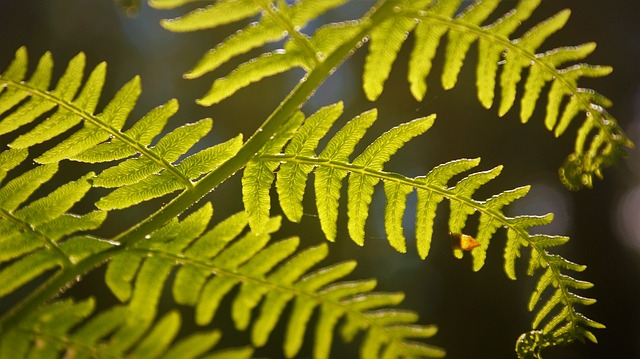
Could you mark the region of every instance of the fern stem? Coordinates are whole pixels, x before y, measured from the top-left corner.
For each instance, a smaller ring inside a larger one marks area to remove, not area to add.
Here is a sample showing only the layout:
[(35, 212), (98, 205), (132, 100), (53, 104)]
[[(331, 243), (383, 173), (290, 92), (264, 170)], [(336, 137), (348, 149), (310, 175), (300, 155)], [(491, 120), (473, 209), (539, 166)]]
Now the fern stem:
[[(194, 184), (190, 182), (189, 187), (165, 206), (140, 223), (113, 238), (112, 242), (118, 242), (130, 246), (156, 230), (194, 204), (228, 178), (244, 167), (278, 130), (307, 100), (333, 71), (357, 49), (357, 45), (368, 35), (371, 29), (379, 25), (387, 18), (395, 14), (388, 0), (381, 0), (363, 17), (360, 31), (354, 36), (339, 47), (322, 62), (305, 76), (296, 87), (274, 111), (246, 142), (236, 155)], [(106, 262), (121, 251), (124, 247), (115, 247), (108, 250), (89, 256), (68, 269), (57, 272), (53, 277), (13, 308), (0, 319), (0, 326), (13, 326), (32, 310), (44, 303), (57, 293), (75, 282), (75, 278)], [(101, 122), (94, 116), (85, 112), (71, 104), (54, 98), (47, 93), (13, 81), (10, 85), (29, 91), (52, 101), (108, 131), (119, 139), (129, 143), (130, 139), (120, 132)], [(152, 153), (144, 148), (139, 148), (142, 154)]]
[(27, 83), (17, 82), (7, 79), (1, 79), (3, 84), (16, 88), (47, 100), (57, 105), (82, 118), (86, 121), (94, 125), (107, 132), (115, 138), (133, 148), (139, 153), (157, 164), (170, 173), (180, 181), (187, 188), (193, 187), (193, 182), (179, 171), (162, 157), (156, 154), (145, 146), (141, 146), (139, 142), (131, 138), (126, 134), (106, 123), (97, 116), (87, 112), (73, 104), (53, 95), (49, 91), (45, 91), (32, 87)]
[(270, 15), (272, 19), (298, 43), (306, 54), (306, 58), (313, 59), (313, 61), (316, 66), (320, 64), (320, 61), (317, 55), (318, 51), (313, 46), (309, 40), (297, 29), (291, 26), (291, 21), (283, 18), (282, 12), (278, 10), (269, 2), (265, 2), (265, 0), (258, 0), (259, 4), (263, 9), (266, 12)]
[(21, 228), (26, 233), (30, 233), (34, 235), (42, 241), (46, 247), (52, 250), (62, 261), (62, 267), (71, 267), (74, 265), (71, 261), (58, 245), (57, 242), (47, 236), (43, 233), (38, 231), (31, 225), (16, 217), (10, 213), (0, 208), (0, 216)]

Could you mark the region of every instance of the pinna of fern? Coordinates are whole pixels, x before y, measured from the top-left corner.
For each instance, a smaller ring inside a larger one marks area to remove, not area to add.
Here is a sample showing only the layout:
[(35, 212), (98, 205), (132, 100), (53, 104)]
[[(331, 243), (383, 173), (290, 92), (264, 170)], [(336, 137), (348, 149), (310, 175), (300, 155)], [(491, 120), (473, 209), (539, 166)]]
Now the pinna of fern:
[[(477, 166), (480, 160), (461, 159), (437, 166), (427, 176), (412, 178), (383, 171), (383, 164), (410, 139), (427, 131), (433, 122), (434, 116), (415, 120), (393, 128), (379, 137), (351, 162), (348, 158), (358, 142), (376, 118), (376, 111), (368, 111), (351, 120), (330, 139), (319, 155), (315, 153), (316, 147), (342, 112), (342, 103), (337, 103), (323, 108), (307, 118), (298, 113), (282, 130), (247, 166), (243, 178), (243, 196), (251, 227), (261, 232), (268, 221), (270, 204), (269, 190), (275, 181), (281, 208), (289, 220), (299, 222), (303, 214), (302, 201), (309, 173), (315, 172), (314, 188), (318, 215), (323, 231), (329, 240), (335, 240), (340, 194), (343, 180), (348, 177), (347, 203), (348, 229), (351, 237), (359, 246), (364, 244), (364, 229), (369, 207), (376, 185), (383, 180), (386, 199), (384, 223), (390, 245), (400, 252), (406, 252), (406, 244), (402, 224), (408, 195), (415, 190), (417, 194), (416, 223), (416, 247), (421, 258), (425, 258), (429, 253), (437, 207), (446, 198), (450, 203), (449, 231), (457, 235), (468, 229), (467, 218), (476, 212), (480, 213), (477, 229), (476, 239), (479, 245), (469, 249), (473, 258), (473, 270), (480, 270), (484, 264), (490, 241), (499, 228), (507, 228), (508, 241), (505, 246), (505, 270), (509, 278), (516, 279), (515, 259), (520, 256), (521, 247), (531, 247), (528, 275), (533, 275), (537, 268), (545, 269), (531, 298), (528, 310), (532, 311), (541, 303), (531, 327), (537, 329), (542, 322), (546, 323), (540, 332), (549, 337), (548, 341), (538, 340), (538, 348), (548, 345), (565, 344), (577, 339), (597, 340), (588, 328), (604, 328), (601, 324), (586, 318), (575, 307), (593, 304), (594, 300), (575, 295), (572, 290), (590, 288), (593, 284), (572, 278), (566, 271), (580, 272), (587, 268), (547, 252), (547, 248), (566, 243), (566, 237), (530, 234), (529, 227), (550, 224), (553, 215), (509, 217), (503, 213), (502, 208), (527, 194), (529, 186), (502, 192), (484, 201), (477, 200), (472, 197), (478, 188), (499, 175), (501, 167), (486, 171), (473, 173), (460, 180), (453, 186), (447, 185), (451, 178)], [(548, 288), (556, 289), (546, 301), (541, 299)], [(464, 248), (454, 248), (454, 254), (461, 258)]]
[(130, 315), (130, 308), (123, 305), (114, 306), (96, 313), (96, 299), (91, 298), (77, 302), (66, 298), (49, 304), (33, 312), (17, 326), (5, 333), (0, 340), (0, 356), (8, 358), (46, 358), (61, 357), (82, 359), (87, 358), (120, 358), (124, 356), (131, 358), (189, 359), (194, 358), (234, 358), (241, 359), (250, 358), (253, 352), (251, 347), (229, 348), (210, 352), (220, 340), (221, 334), (219, 330), (200, 331), (183, 338), (176, 340), (181, 324), (181, 315), (176, 311), (171, 311), (152, 324), (138, 323), (140, 329), (135, 341), (119, 341), (108, 336), (126, 329)]
[[(123, 86), (100, 113), (94, 114), (106, 76), (106, 63), (101, 63), (92, 70), (87, 79), (83, 80), (85, 68), (85, 56), (82, 52), (69, 62), (64, 73), (53, 90), (49, 90), (53, 68), (52, 56), (49, 52), (42, 56), (30, 78), (25, 81), (28, 61), (26, 47), (18, 50), (13, 61), (0, 77), (0, 115), (6, 114), (0, 120), (0, 134), (12, 133), (33, 122), (37, 122), (36, 126), (15, 138), (8, 146), (13, 149), (24, 150), (41, 143), (54, 143), (55, 145), (36, 158), (35, 163), (52, 164), (66, 159), (90, 163), (115, 163), (92, 179), (93, 186), (116, 189), (95, 203), (102, 210), (122, 209), (176, 191), (192, 188), (194, 181), (218, 166), (237, 152), (242, 143), (242, 136), (187, 156), (187, 152), (211, 130), (212, 119), (204, 119), (192, 124), (186, 124), (160, 137), (168, 121), (178, 110), (177, 100), (171, 100), (149, 112), (125, 131), (121, 131), (141, 92), (140, 78), (136, 77)], [(72, 132), (67, 138), (57, 142), (57, 137), (68, 132)], [(43, 120), (43, 115), (55, 109), (54, 113)], [(75, 131), (74, 127), (82, 121), (84, 125)]]
[[(543, 52), (537, 52), (548, 37), (562, 28), (568, 20), (570, 12), (565, 10), (531, 28), (517, 39), (510, 38), (523, 21), (529, 19), (542, 0), (521, 0), (511, 11), (489, 24), (484, 23), (498, 6), (501, 0), (478, 0), (460, 10), (462, 0), (380, 0), (361, 20), (320, 26), (312, 35), (302, 31), (311, 20), (334, 8), (345, 4), (347, 0), (321, 1), (303, 0), (292, 3), (274, 0), (256, 1), (252, 0), (240, 1), (223, 0), (175, 19), (165, 20), (163, 26), (172, 31), (193, 31), (212, 28), (257, 16), (260, 20), (247, 25), (209, 51), (185, 77), (196, 78), (214, 70), (224, 63), (251, 50), (286, 38), (283, 48), (262, 55), (240, 65), (226, 76), (215, 80), (210, 91), (197, 102), (206, 106), (220, 102), (242, 88), (261, 79), (299, 67), (308, 73), (320, 66), (340, 45), (357, 36), (369, 42), (363, 75), (363, 88), (367, 99), (376, 100), (382, 92), (398, 53), (410, 32), (416, 38), (409, 60), (408, 78), (413, 96), (419, 101), (424, 98), (427, 88), (426, 79), (429, 74), (441, 40), (446, 34), (445, 64), (441, 77), (444, 89), (454, 88), (465, 57), (474, 42), (478, 42), (477, 84), (479, 101), (487, 108), (492, 107), (496, 93), (500, 96), (499, 113), (501, 117), (512, 108), (517, 97), (517, 86), (525, 76), (524, 92), (520, 97), (520, 119), (526, 123), (533, 114), (543, 88), (550, 83), (546, 104), (545, 126), (557, 136), (564, 133), (578, 113), (584, 113), (586, 117), (577, 133), (574, 150), (559, 171), (562, 183), (572, 190), (592, 186), (593, 176), (602, 178), (602, 170), (624, 154), (633, 145), (606, 109), (612, 102), (594, 90), (577, 87), (581, 78), (605, 76), (611, 72), (611, 67), (583, 64), (570, 64), (583, 59), (595, 49), (594, 43), (558, 48)], [(188, 0), (151, 0), (150, 5), (159, 8), (174, 8), (192, 2)]]
[[(342, 338), (350, 342), (359, 331), (367, 332), (360, 351), (363, 358), (396, 357), (440, 357), (445, 353), (442, 349), (409, 339), (429, 338), (436, 332), (435, 327), (414, 324), (418, 317), (415, 313), (394, 308), (404, 297), (402, 293), (372, 292), (377, 282), (371, 280), (335, 282), (350, 274), (356, 266), (354, 261), (340, 263), (312, 271), (310, 269), (325, 258), (328, 252), (327, 245), (321, 245), (298, 252), (299, 238), (289, 238), (273, 243), (270, 235), (280, 227), (280, 218), (270, 218), (261, 233), (244, 231), (249, 220), (244, 211), (232, 216), (205, 232), (213, 209), (208, 203), (181, 221), (175, 220), (116, 257), (109, 263), (106, 274), (107, 283), (116, 296), (130, 308), (131, 316), (128, 320), (134, 327), (140, 322), (151, 322), (156, 315), (156, 307), (164, 286), (173, 268), (177, 267), (172, 287), (173, 297), (177, 303), (194, 307), (196, 324), (207, 325), (211, 323), (222, 300), (227, 296), (234, 296), (231, 315), (237, 329), (245, 330), (252, 324), (251, 336), (252, 346), (259, 347), (265, 345), (276, 324), (283, 319), (285, 306), (291, 305), (283, 346), (285, 357), (295, 357), (301, 348), (310, 321), (315, 310), (320, 315), (316, 318), (313, 352), (314, 358), (325, 358), (329, 356), (334, 329), (340, 326)], [(128, 341), (133, 332), (123, 328), (123, 332), (114, 333), (114, 341)], [(251, 319), (255, 308), (260, 308), (258, 317)], [(234, 287), (240, 288), (232, 295)]]

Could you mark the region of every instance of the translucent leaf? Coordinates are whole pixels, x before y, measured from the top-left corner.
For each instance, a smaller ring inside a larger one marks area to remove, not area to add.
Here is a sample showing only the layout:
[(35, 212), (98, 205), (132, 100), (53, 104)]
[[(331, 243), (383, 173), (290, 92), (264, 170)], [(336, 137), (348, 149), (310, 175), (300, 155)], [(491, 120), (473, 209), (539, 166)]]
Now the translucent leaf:
[(14, 210), (29, 198), (30, 195), (38, 189), (41, 185), (49, 180), (57, 171), (57, 165), (47, 165), (43, 166), (39, 166), (27, 172), (5, 184), (0, 190), (0, 207), (6, 211), (10, 212)]
[(219, 102), (229, 97), (239, 90), (266, 77), (275, 75), (286, 71), (292, 68), (303, 66), (304, 62), (301, 57), (294, 53), (290, 54), (284, 50), (280, 50), (264, 54), (261, 56), (241, 65), (227, 76), (216, 80), (211, 88), (197, 103), (204, 106), (210, 106)]
[[(478, 97), (481, 103), (486, 109), (492, 106), (495, 90), (495, 80), (497, 77), (498, 64), (505, 48), (504, 44), (492, 41), (487, 38), (481, 37), (479, 40), (479, 49), (476, 84), (478, 88)], [(524, 20), (528, 19), (536, 8), (540, 4), (541, 0), (521, 0), (515, 9), (511, 11), (484, 29), (486, 29), (502, 37), (508, 38)]]
[[(332, 167), (321, 167), (316, 170), (315, 175), (314, 187), (316, 192), (316, 204), (321, 225), (326, 237), (331, 241), (335, 241), (340, 192), (342, 181), (347, 174), (347, 171), (336, 169)], [(318, 157), (321, 159), (329, 161), (347, 161), (359, 140), (377, 118), (377, 110), (371, 110), (356, 117), (348, 123), (332, 138)]]
[[(411, 85), (411, 92), (415, 99), (421, 101), (424, 97), (427, 90), (426, 78), (430, 72), (432, 65), (432, 61), (435, 56), (438, 46), (442, 37), (447, 31), (449, 27), (427, 20), (421, 20), (416, 29), (415, 34), (416, 40), (411, 55), (409, 63), (408, 78)], [(451, 18), (459, 7), (462, 0), (456, 0), (452, 1), (439, 1), (427, 10), (427, 14), (432, 14)]]
[[(178, 32), (191, 31), (212, 28), (237, 21), (257, 14), (262, 8), (252, 0), (238, 0), (236, 1), (221, 1), (205, 9), (198, 9), (182, 17), (176, 19), (164, 20), (160, 23), (163, 27), (171, 31)], [(160, 0), (152, 1), (150, 5), (160, 8), (170, 8), (179, 6), (187, 1), (174, 1), (169, 4), (165, 1)]]
[[(500, 116), (504, 115), (511, 107), (515, 100), (516, 94), (516, 87), (521, 78), (521, 73), (523, 68), (530, 65), (531, 61), (512, 52), (507, 52), (505, 59), (505, 66), (500, 79), (502, 91), (501, 96), (501, 102), (499, 112)], [(549, 36), (563, 27), (568, 19), (571, 11), (565, 10), (537, 25), (522, 36), (518, 43), (520, 47), (528, 51), (534, 52)]]
[[(420, 119), (395, 127), (381, 136), (364, 150), (365, 151), (353, 161), (354, 165), (373, 169), (381, 170), (384, 163), (388, 161), (391, 156), (410, 139), (428, 130), (434, 122), (435, 115), (426, 118)], [(363, 245), (364, 241), (364, 227), (366, 219), (368, 215), (368, 208), (372, 197), (374, 186), (379, 182), (378, 178), (356, 174), (352, 174), (349, 178), (348, 198), (349, 232), (352, 239), (359, 245)]]
[[(315, 156), (315, 149), (320, 139), (324, 136), (335, 121), (341, 115), (343, 107), (342, 103), (338, 103), (321, 109), (308, 118), (292, 138), (285, 150), (285, 156)], [(302, 216), (302, 199), (304, 192), (308, 175), (313, 170), (313, 166), (294, 163), (285, 163), (281, 165), (276, 182), (276, 186), (279, 195), (281, 207), (288, 219), (294, 222), (299, 222)]]
[[(477, 39), (477, 35), (471, 32), (449, 32), (447, 45), (445, 55), (447, 59), (441, 76), (444, 89), (450, 89), (454, 87), (465, 57), (471, 44)], [(478, 0), (473, 4), (464, 9), (462, 13), (456, 16), (456, 20), (471, 25), (480, 25), (491, 13), (498, 6), (499, 0)]]
[[(178, 102), (175, 100), (171, 100), (165, 104), (157, 107), (148, 113), (134, 124), (131, 128), (124, 132), (127, 135), (141, 145), (146, 146), (150, 145), (152, 140), (160, 133), (166, 124), (168, 119), (178, 111)], [(134, 155), (136, 152), (134, 148), (118, 139), (114, 139), (109, 142), (100, 144), (95, 147), (73, 157), (73, 160), (90, 163), (111, 161), (128, 157)]]
[[(370, 40), (369, 53), (366, 58), (363, 76), (363, 87), (367, 98), (371, 101), (376, 100), (382, 92), (384, 83), (388, 77), (392, 66), (402, 45), (406, 39), (408, 34), (417, 25), (413, 18), (397, 16), (389, 18), (380, 25), (373, 29), (370, 34)], [(422, 9), (429, 2), (425, 0), (412, 1), (400, 0), (396, 6), (401, 9), (407, 7), (418, 9)]]
[[(105, 131), (96, 125), (86, 122), (85, 127), (75, 133), (36, 159), (40, 163), (50, 163), (59, 161), (63, 159), (72, 157), (106, 140), (110, 137), (109, 132)], [(132, 110), (141, 92), (139, 77), (135, 77), (119, 90), (111, 101), (97, 118), (103, 126), (117, 130), (121, 129), (129, 114)], [(99, 90), (95, 83), (88, 83), (84, 86), (88, 91)], [(93, 97), (91, 92), (87, 92), (87, 101), (97, 101), (97, 96)], [(78, 99), (84, 99), (83, 94)], [(96, 76), (100, 76), (98, 72)], [(99, 83), (100, 87), (103, 83)]]
[(394, 183), (385, 182), (384, 186), (387, 202), (385, 209), (385, 227), (390, 244), (398, 251), (402, 253), (406, 252), (406, 248), (405, 239), (403, 233), (403, 229), (402, 222), (406, 205), (406, 199), (408, 194), (413, 191), (413, 187)]
[[(0, 121), (0, 134), (4, 134), (9, 133), (33, 121), (38, 115), (47, 111), (53, 106), (46, 104), (43, 105), (43, 99), (38, 96), (34, 97), (32, 96), (6, 117)], [(53, 65), (51, 53), (47, 52), (41, 57), (33, 74), (27, 84), (42, 91), (46, 91), (49, 87)], [(16, 95), (15, 100), (11, 99), (8, 101), (9, 105), (5, 108), (8, 110), (8, 106), (12, 106), (29, 96), (29, 93), (24, 93), (21, 95)], [(5, 109), (1, 109), (0, 114), (6, 111)], [(3, 97), (7, 96), (6, 92)], [(48, 108), (45, 106), (52, 106)]]

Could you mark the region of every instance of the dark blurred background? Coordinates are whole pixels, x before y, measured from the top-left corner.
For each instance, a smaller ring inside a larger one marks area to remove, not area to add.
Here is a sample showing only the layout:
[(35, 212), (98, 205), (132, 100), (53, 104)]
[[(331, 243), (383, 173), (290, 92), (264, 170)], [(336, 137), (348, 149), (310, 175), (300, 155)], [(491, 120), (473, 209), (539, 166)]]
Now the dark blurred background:
[[(363, 143), (399, 123), (437, 112), (436, 126), (395, 155), (385, 169), (411, 176), (424, 175), (437, 164), (463, 157), (482, 157), (481, 171), (503, 164), (503, 174), (476, 194), (479, 200), (510, 188), (532, 184), (530, 195), (508, 207), (509, 215), (555, 213), (555, 221), (540, 232), (571, 236), (571, 242), (556, 252), (589, 268), (576, 277), (594, 282), (595, 288), (577, 293), (598, 299), (598, 304), (580, 310), (589, 317), (607, 325), (607, 329), (595, 331), (600, 344), (575, 345), (547, 352), (545, 358), (640, 358), (640, 151), (632, 150), (627, 158), (605, 172), (605, 180), (595, 182), (594, 188), (575, 192), (568, 191), (558, 182), (557, 169), (571, 151), (580, 117), (559, 140), (543, 128), (544, 108), (541, 104), (528, 124), (519, 124), (518, 105), (502, 118), (496, 116), (497, 109), (485, 110), (477, 103), (475, 91), (476, 46), (471, 49), (455, 89), (444, 92), (438, 82), (443, 60), (442, 46), (429, 79), (429, 92), (420, 104), (411, 98), (406, 80), (406, 64), (412, 38), (408, 40), (381, 97), (375, 104), (365, 101), (360, 85), (364, 50), (357, 53), (330, 78), (303, 109), (308, 113), (341, 99), (346, 105), (340, 124), (371, 107), (379, 107), (380, 117)], [(185, 11), (156, 11), (143, 4), (138, 12), (126, 12), (112, 0), (1, 0), (0, 5), (0, 68), (5, 69), (19, 46), (27, 46), (32, 64), (46, 51), (51, 51), (57, 64), (56, 79), (61, 74), (67, 61), (80, 51), (86, 52), (90, 68), (102, 61), (108, 62), (108, 76), (100, 108), (134, 75), (142, 75), (143, 93), (131, 119), (136, 119), (154, 107), (174, 97), (180, 100), (181, 110), (171, 123), (173, 127), (205, 117), (214, 118), (214, 131), (201, 145), (209, 146), (243, 133), (246, 139), (295, 84), (302, 73), (293, 72), (265, 80), (208, 109), (197, 106), (193, 101), (206, 92), (214, 78), (225, 75), (233, 67), (227, 64), (214, 73), (195, 80), (185, 80), (181, 77), (206, 51), (236, 29), (232, 26), (196, 33), (172, 34), (159, 27), (159, 19), (178, 16)], [(380, 290), (408, 292), (404, 307), (420, 312), (422, 323), (436, 323), (441, 331), (430, 341), (447, 348), (449, 358), (511, 358), (516, 337), (528, 329), (533, 316), (525, 310), (535, 282), (525, 276), (525, 258), (518, 267), (519, 281), (508, 281), (502, 268), (505, 233), (500, 231), (493, 239), (485, 268), (474, 274), (468, 256), (459, 261), (452, 256), (446, 226), (448, 211), (444, 202), (439, 209), (431, 255), (424, 261), (419, 260), (412, 246), (415, 197), (410, 197), (404, 229), (410, 246), (408, 255), (396, 253), (386, 242), (383, 225), (384, 194), (377, 189), (367, 228), (365, 248), (356, 247), (347, 237), (345, 206), (341, 207), (338, 240), (331, 245), (332, 259), (323, 264), (345, 259), (357, 259), (360, 264), (354, 278), (378, 277)], [(546, 0), (516, 35), (566, 7), (573, 10), (567, 27), (550, 38), (541, 50), (593, 41), (599, 46), (586, 62), (613, 66), (614, 72), (609, 77), (581, 82), (580, 86), (591, 87), (612, 99), (616, 105), (610, 111), (636, 144), (640, 143), (640, 3), (636, 0), (603, 1), (599, 0)], [(216, 220), (241, 209), (238, 174), (209, 196), (216, 209)], [(286, 225), (283, 234), (304, 232), (304, 246), (322, 242), (312, 194), (309, 190), (302, 223)], [(158, 207), (162, 200), (136, 207), (123, 216), (114, 215), (103, 236), (115, 235)], [(99, 286), (102, 274), (99, 270), (69, 292), (76, 296), (98, 295), (104, 306), (110, 294)], [(349, 6), (327, 14), (322, 21), (359, 17), (373, 1), (356, 0)], [(334, 358), (356, 357), (356, 348), (341, 346), (337, 340)], [(277, 341), (258, 355), (280, 357)], [(506, 0), (491, 19), (507, 12), (516, 2)], [(70, 180), (82, 175), (72, 166), (63, 167)], [(237, 333), (234, 343), (245, 344), (249, 338)]]

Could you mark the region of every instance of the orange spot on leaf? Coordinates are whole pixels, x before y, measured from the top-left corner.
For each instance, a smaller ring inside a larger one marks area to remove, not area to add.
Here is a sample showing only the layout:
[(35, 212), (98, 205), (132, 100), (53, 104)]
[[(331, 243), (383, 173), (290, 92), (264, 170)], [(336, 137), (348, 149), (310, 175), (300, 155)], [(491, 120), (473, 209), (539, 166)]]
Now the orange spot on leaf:
[(469, 251), (475, 248), (480, 246), (480, 243), (473, 237), (469, 235), (456, 233), (449, 233), (452, 241), (453, 250), (458, 249), (465, 251)]

